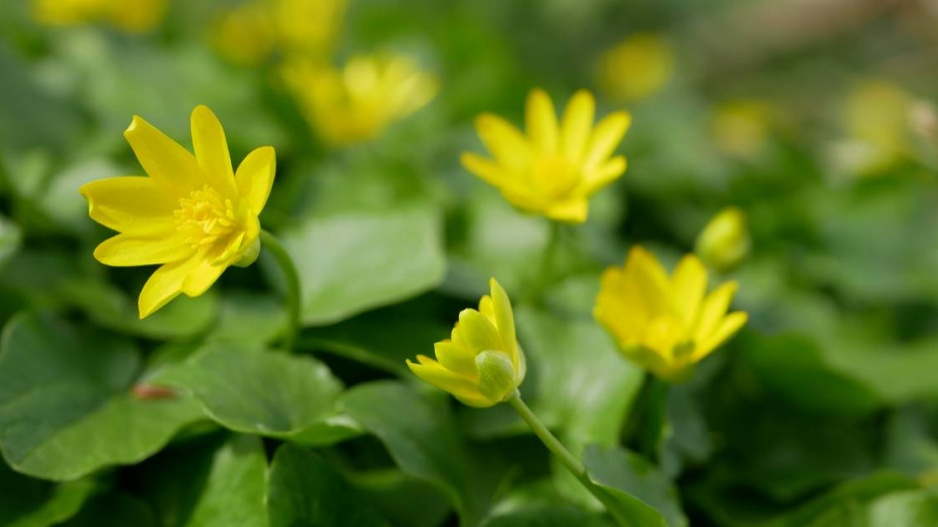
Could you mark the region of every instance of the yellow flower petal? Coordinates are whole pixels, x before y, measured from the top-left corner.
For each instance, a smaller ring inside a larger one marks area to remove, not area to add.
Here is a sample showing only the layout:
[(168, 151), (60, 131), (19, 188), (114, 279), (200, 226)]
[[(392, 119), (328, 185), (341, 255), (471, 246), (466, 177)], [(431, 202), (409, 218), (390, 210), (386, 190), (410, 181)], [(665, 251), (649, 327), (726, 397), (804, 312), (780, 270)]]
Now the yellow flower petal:
[(249, 153), (238, 167), (235, 177), (239, 194), (253, 213), (258, 214), (264, 207), (269, 196), (273, 183), (276, 167), (276, 159), (274, 147), (267, 146), (258, 148)]
[(452, 340), (455, 344), (469, 349), (476, 353), (485, 350), (501, 350), (501, 340), (498, 332), (494, 325), (484, 316), (474, 309), (464, 309), (460, 314), (458, 323), (452, 332)]
[(734, 280), (723, 284), (707, 296), (702, 305), (694, 336), (695, 341), (700, 342), (706, 342), (717, 331), (718, 327), (727, 311), (738, 285)]
[(723, 318), (715, 332), (711, 334), (708, 338), (699, 344), (695, 350), (693, 360), (701, 360), (734, 335), (744, 326), (748, 319), (747, 313), (743, 312), (734, 312)]
[(627, 165), (626, 157), (618, 156), (607, 161), (592, 171), (585, 173), (584, 177), (576, 191), (577, 194), (583, 196), (589, 196), (593, 194), (603, 187), (618, 179), (626, 171)]
[(586, 90), (580, 90), (574, 94), (568, 103), (561, 124), (561, 150), (565, 158), (572, 163), (580, 162), (590, 135), (590, 131), (593, 123), (595, 108), (595, 101), (591, 93)]
[(436, 387), (450, 393), (469, 406), (478, 407), (490, 407), (498, 403), (483, 396), (474, 382), (462, 376), (448, 370), (438, 363), (422, 355), (418, 355), (419, 365), (408, 360), (407, 364), (411, 371), (423, 380)]
[(470, 350), (456, 345), (450, 341), (443, 341), (435, 343), (434, 348), (436, 358), (444, 368), (464, 376), (470, 379), (476, 379), (478, 376), (478, 370), (476, 366), (475, 354)]
[(596, 125), (588, 144), (583, 162), (583, 172), (591, 172), (610, 156), (624, 136), (631, 122), (630, 114), (620, 111), (607, 116)]
[(187, 295), (191, 297), (199, 296), (209, 289), (218, 279), (228, 266), (228, 264), (217, 264), (205, 259), (199, 259), (198, 263), (193, 267), (185, 278), (182, 287), (182, 291)]
[(588, 202), (585, 198), (581, 198), (553, 204), (549, 206), (545, 212), (546, 216), (554, 220), (570, 223), (582, 223), (586, 221), (588, 214)]
[(553, 154), (557, 152), (558, 140), (559, 133), (556, 113), (551, 100), (547, 93), (541, 89), (534, 89), (529, 93), (526, 103), (525, 115), (526, 121), (526, 132), (538, 154)]
[(707, 288), (707, 271), (701, 261), (694, 255), (686, 255), (678, 264), (673, 273), (671, 280), (671, 297), (675, 311), (680, 317), (685, 327), (690, 328), (696, 319), (698, 311), (702, 303)]
[(501, 336), (503, 346), (501, 349), (505, 350), (513, 360), (515, 369), (518, 369), (518, 359), (516, 350), (517, 346), (516, 341), (516, 333), (512, 309), (509, 297), (503, 287), (492, 277), (489, 282), (491, 293), (491, 301), (498, 334)]
[(497, 188), (501, 188), (508, 178), (507, 173), (497, 164), (489, 160), (475, 154), (469, 153), (463, 153), (460, 157), (461, 164), (470, 172), (476, 175), (488, 183)]
[(636, 246), (631, 249), (627, 258), (625, 274), (632, 283), (642, 302), (648, 311), (649, 316), (653, 317), (665, 311), (668, 306), (668, 299), (669, 283), (666, 272), (656, 258), (641, 246)]
[(158, 309), (162, 307), (181, 293), (184, 281), (189, 273), (200, 261), (194, 257), (189, 259), (165, 264), (157, 269), (145, 284), (138, 300), (139, 315), (142, 320)]
[(193, 190), (200, 188), (206, 183), (195, 157), (184, 148), (138, 116), (134, 116), (124, 135), (147, 174), (174, 196), (185, 197)]
[(493, 154), (500, 164), (510, 167), (521, 168), (531, 164), (531, 148), (524, 136), (510, 123), (498, 116), (486, 113), (479, 116), (476, 120), (477, 133), (489, 151)]
[(169, 231), (164, 234), (157, 233), (144, 236), (125, 234), (120, 234), (110, 238), (98, 245), (94, 252), (94, 257), (103, 264), (118, 267), (152, 265), (178, 261), (188, 258), (194, 253), (194, 249), (185, 243), (183, 238), (174, 231)]
[(228, 146), (222, 125), (212, 111), (204, 105), (200, 105), (193, 110), (190, 121), (193, 147), (196, 159), (208, 184), (226, 196), (234, 196), (234, 178)]
[(88, 200), (90, 217), (99, 223), (115, 231), (140, 235), (166, 231), (173, 228), (175, 222), (173, 212), (179, 203), (151, 178), (141, 177), (116, 177), (93, 181), (82, 186), (79, 191)]

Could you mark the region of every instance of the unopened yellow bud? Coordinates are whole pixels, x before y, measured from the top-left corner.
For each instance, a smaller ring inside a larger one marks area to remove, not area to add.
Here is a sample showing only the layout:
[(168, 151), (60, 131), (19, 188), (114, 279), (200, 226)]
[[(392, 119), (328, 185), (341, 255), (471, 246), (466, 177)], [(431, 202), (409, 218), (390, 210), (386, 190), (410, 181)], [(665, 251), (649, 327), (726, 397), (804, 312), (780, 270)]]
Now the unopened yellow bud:
[(728, 271), (740, 264), (749, 253), (751, 245), (746, 216), (742, 210), (736, 207), (729, 207), (722, 210), (710, 220), (698, 237), (696, 243), (696, 252), (706, 264), (719, 271)]

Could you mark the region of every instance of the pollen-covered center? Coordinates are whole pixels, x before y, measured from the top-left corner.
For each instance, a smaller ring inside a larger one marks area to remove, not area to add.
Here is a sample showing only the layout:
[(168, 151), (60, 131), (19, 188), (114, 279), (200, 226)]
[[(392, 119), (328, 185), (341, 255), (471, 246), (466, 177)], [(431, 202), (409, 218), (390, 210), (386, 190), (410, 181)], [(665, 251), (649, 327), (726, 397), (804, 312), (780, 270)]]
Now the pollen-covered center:
[(225, 241), (237, 228), (237, 218), (235, 208), (231, 199), (223, 198), (219, 192), (206, 185), (200, 190), (195, 190), (190, 193), (189, 197), (180, 199), (178, 209), (174, 211), (175, 219), (178, 231), (184, 235), (187, 242), (195, 249), (207, 249), (220, 240)]

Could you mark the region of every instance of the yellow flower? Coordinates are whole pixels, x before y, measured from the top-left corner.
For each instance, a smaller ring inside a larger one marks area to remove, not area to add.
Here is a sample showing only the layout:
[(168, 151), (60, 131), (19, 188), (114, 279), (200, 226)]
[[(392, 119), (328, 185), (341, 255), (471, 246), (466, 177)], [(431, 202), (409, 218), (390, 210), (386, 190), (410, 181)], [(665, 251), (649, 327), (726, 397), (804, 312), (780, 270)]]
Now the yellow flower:
[(727, 207), (716, 214), (705, 227), (698, 236), (695, 247), (696, 252), (702, 260), (715, 269), (722, 271), (726, 271), (735, 267), (747, 256), (751, 245), (745, 212), (736, 207)]
[(439, 88), (435, 77), (420, 70), (416, 62), (406, 57), (387, 55), (353, 56), (341, 71), (325, 64), (311, 61), (297, 60), (287, 65), (283, 71), (284, 82), (296, 99), (305, 117), (323, 140), (334, 145), (346, 145), (375, 138), (394, 122), (414, 112), (430, 102)]
[(256, 0), (244, 3), (234, 9), (228, 11), (222, 16), (213, 33), (213, 39), (220, 52), (231, 60), (245, 64), (257, 64), (264, 60), (276, 48), (287, 54), (299, 54), (309, 57), (328, 57), (342, 24), (347, 4), (347, 0)]
[(640, 247), (633, 247), (623, 268), (611, 267), (604, 272), (593, 315), (613, 336), (624, 356), (666, 381), (677, 382), (687, 379), (693, 369), (694, 365), (735, 334), (747, 321), (747, 314), (743, 312), (726, 313), (738, 285), (734, 282), (727, 282), (706, 296), (707, 272), (698, 258), (692, 255), (684, 256), (670, 277), (651, 253)]
[(861, 176), (875, 176), (891, 168), (912, 154), (912, 129), (909, 118), (913, 103), (912, 97), (897, 85), (882, 81), (866, 81), (856, 86), (845, 98), (842, 110), (842, 118), (847, 137), (835, 150), (836, 161), (848, 172)]
[(106, 265), (117, 266), (160, 265), (143, 287), (138, 303), (140, 318), (146, 317), (182, 293), (193, 297), (203, 294), (229, 265), (248, 265), (255, 260), (260, 249), (258, 216), (265, 204), (273, 182), (275, 167), (275, 151), (269, 146), (254, 149), (233, 172), (224, 131), (216, 116), (206, 106), (198, 106), (192, 111), (191, 128), (195, 156), (138, 116), (134, 116), (124, 135), (149, 177), (118, 177), (94, 181), (81, 187), (80, 193), (88, 199), (90, 218), (120, 233), (101, 243), (94, 252), (95, 259)]
[(482, 296), (478, 310), (466, 309), (462, 311), (449, 339), (435, 343), (435, 360), (422, 355), (417, 355), (418, 363), (407, 361), (408, 366), (418, 377), (435, 386), (450, 393), (466, 405), (477, 407), (488, 407), (510, 399), (523, 380), (526, 372), (525, 358), (516, 338), (512, 308), (507, 294), (493, 277), (490, 281), (491, 295)]
[(160, 23), (166, 8), (166, 0), (33, 0), (33, 16), (38, 22), (49, 25), (75, 25), (99, 21), (103, 21), (129, 32), (142, 32), (152, 29)]
[(710, 122), (710, 130), (713, 141), (718, 150), (725, 154), (740, 158), (746, 158), (753, 157), (761, 151), (768, 141), (772, 118), (771, 108), (764, 102), (750, 100), (739, 100), (721, 104), (715, 110)]
[(597, 79), (600, 89), (612, 99), (622, 101), (635, 101), (646, 98), (663, 88), (671, 77), (673, 72), (675, 59), (673, 50), (667, 40), (657, 35), (639, 33), (631, 36), (621, 43), (607, 51), (600, 57), (597, 74)]
[(471, 153), (464, 153), (460, 159), (465, 168), (500, 190), (505, 199), (522, 210), (544, 215), (553, 220), (574, 223), (584, 223), (588, 214), (588, 200), (590, 196), (622, 175), (626, 168), (626, 159), (622, 156), (610, 157), (624, 135), (631, 121), (630, 114), (621, 111), (610, 114), (593, 127), (595, 100), (587, 90), (581, 90), (571, 98), (559, 124), (551, 99), (542, 89), (533, 89), (527, 97), (525, 135), (501, 117), (486, 113), (476, 118), (476, 128), (481, 139), (495, 159), (491, 160)]

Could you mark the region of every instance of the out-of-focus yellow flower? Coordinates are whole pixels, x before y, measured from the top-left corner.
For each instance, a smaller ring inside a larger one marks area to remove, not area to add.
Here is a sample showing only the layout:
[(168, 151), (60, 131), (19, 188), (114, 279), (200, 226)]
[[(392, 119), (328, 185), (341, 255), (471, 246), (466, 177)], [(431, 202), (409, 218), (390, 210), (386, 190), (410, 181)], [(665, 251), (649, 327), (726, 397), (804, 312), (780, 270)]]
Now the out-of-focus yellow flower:
[(737, 286), (736, 282), (726, 282), (707, 296), (707, 271), (697, 256), (687, 255), (681, 260), (670, 278), (652, 253), (635, 246), (630, 252), (624, 266), (607, 268), (602, 277), (601, 286), (593, 314), (615, 339), (624, 356), (667, 382), (679, 382), (688, 378), (695, 365), (738, 331), (747, 322), (747, 314), (743, 312), (726, 313)]
[(610, 157), (629, 127), (631, 115), (623, 111), (611, 113), (594, 126), (595, 99), (587, 90), (578, 91), (570, 100), (559, 124), (551, 99), (542, 89), (533, 89), (527, 99), (525, 133), (521, 132), (507, 121), (493, 114), (482, 114), (476, 120), (477, 133), (495, 160), (490, 160), (471, 153), (464, 153), (460, 159), (465, 168), (500, 190), (505, 199), (520, 209), (543, 215), (554, 220), (582, 224), (587, 218), (589, 197), (603, 187), (620, 177), (626, 169), (625, 156)]
[(890, 168), (909, 155), (912, 149), (912, 132), (909, 116), (913, 103), (912, 97), (896, 85), (881, 81), (866, 81), (856, 86), (846, 97), (842, 111), (843, 124), (847, 137), (838, 147), (836, 161), (847, 171), (862, 176), (872, 176)]
[(213, 40), (223, 55), (236, 62), (246, 64), (256, 64), (264, 61), (275, 48), (287, 55), (300, 55), (308, 58), (325, 59), (331, 51), (340, 30), (346, 9), (347, 0), (253, 0), (225, 13), (214, 32)]
[(101, 243), (95, 250), (94, 257), (104, 265), (119, 266), (160, 265), (143, 287), (138, 303), (140, 318), (146, 317), (182, 293), (193, 297), (203, 294), (230, 265), (248, 265), (255, 260), (260, 249), (258, 216), (265, 204), (272, 185), (275, 171), (275, 151), (269, 146), (254, 149), (234, 172), (232, 166), (224, 131), (216, 116), (206, 106), (197, 106), (191, 114), (191, 127), (194, 155), (136, 115), (124, 135), (149, 177), (118, 177), (94, 181), (81, 187), (80, 193), (88, 199), (90, 218), (120, 233)]
[(637, 33), (631, 36), (619, 44), (605, 52), (600, 58), (598, 66), (597, 79), (600, 89), (611, 99), (621, 101), (635, 101), (649, 97), (664, 87), (672, 76), (675, 61), (674, 52), (668, 41), (662, 37), (654, 34)]
[(711, 119), (710, 125), (711, 137), (717, 149), (726, 155), (742, 158), (750, 158), (759, 153), (765, 146), (768, 140), (772, 117), (771, 107), (760, 101), (740, 100), (723, 103), (717, 106)]
[(51, 25), (76, 25), (99, 21), (108, 23), (128, 32), (142, 32), (152, 29), (161, 22), (166, 8), (166, 0), (33, 0), (33, 18), (41, 23)]
[(325, 64), (311, 61), (294, 61), (283, 69), (284, 81), (297, 100), (304, 115), (323, 140), (334, 145), (347, 145), (375, 138), (394, 122), (405, 117), (429, 103), (438, 91), (438, 84), (434, 76), (421, 70), (416, 62), (406, 57), (380, 54), (353, 57), (341, 71)]
[(490, 281), (491, 295), (482, 296), (478, 310), (466, 309), (462, 311), (449, 339), (435, 343), (435, 360), (422, 355), (417, 355), (418, 363), (407, 361), (408, 366), (418, 377), (435, 386), (450, 393), (466, 405), (477, 407), (489, 407), (510, 399), (524, 379), (526, 371), (525, 357), (517, 342), (511, 304), (506, 292), (493, 277)]
[(748, 255), (751, 245), (746, 216), (745, 212), (736, 207), (727, 207), (718, 212), (703, 229), (696, 240), (696, 252), (704, 262), (713, 268), (720, 271), (728, 271), (735, 267)]

